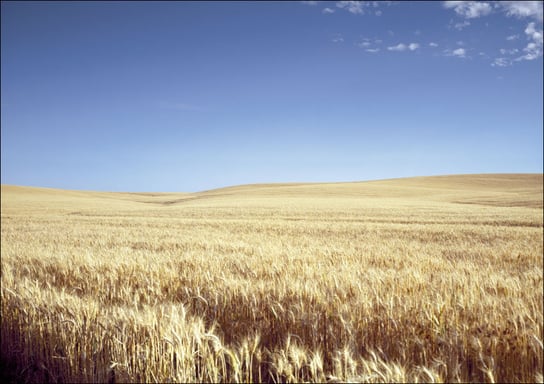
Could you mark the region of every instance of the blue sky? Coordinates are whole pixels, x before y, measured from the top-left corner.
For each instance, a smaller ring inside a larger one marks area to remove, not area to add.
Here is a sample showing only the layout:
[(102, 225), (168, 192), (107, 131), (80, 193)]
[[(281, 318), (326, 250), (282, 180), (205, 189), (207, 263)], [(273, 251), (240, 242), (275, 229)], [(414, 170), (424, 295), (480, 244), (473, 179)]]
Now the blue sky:
[(424, 175), (500, 172), (543, 172), (543, 30), (542, 2), (339, 2), (1, 2), (1, 183), (75, 189), (122, 191), (196, 191), (244, 183), (281, 182), (351, 181)]

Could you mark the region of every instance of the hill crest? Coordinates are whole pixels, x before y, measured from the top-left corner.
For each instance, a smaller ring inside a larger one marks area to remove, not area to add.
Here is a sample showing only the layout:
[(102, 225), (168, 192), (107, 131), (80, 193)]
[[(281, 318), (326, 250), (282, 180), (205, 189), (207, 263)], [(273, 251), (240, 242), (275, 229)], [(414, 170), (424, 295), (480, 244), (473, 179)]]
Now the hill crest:
[(208, 201), (212, 199), (255, 198), (401, 198), (437, 200), (455, 203), (507, 206), (521, 206), (539, 208), (543, 207), (543, 174), (469, 174), (459, 175), (425, 176), (352, 182), (310, 183), (278, 183), (237, 185), (193, 193), (169, 192), (107, 192), (85, 191), (6, 185), (2, 185), (2, 207), (15, 201), (39, 201), (61, 204), (68, 201), (99, 200), (122, 204), (146, 203), (166, 206), (182, 204), (197, 200)]

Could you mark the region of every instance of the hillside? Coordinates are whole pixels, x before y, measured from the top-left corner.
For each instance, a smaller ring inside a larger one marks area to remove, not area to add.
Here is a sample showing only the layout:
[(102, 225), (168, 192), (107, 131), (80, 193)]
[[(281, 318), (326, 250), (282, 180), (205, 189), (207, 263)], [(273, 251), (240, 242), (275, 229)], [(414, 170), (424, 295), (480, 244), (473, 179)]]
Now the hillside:
[(360, 182), (330, 183), (301, 183), (255, 184), (234, 186), (193, 193), (135, 193), (80, 191), (2, 185), (2, 208), (16, 204), (47, 204), (66, 208), (84, 203), (88, 206), (104, 207), (111, 205), (128, 209), (140, 208), (147, 205), (169, 206), (234, 201), (239, 204), (246, 200), (279, 198), (286, 199), (350, 199), (373, 201), (377, 199), (406, 199), (414, 201), (439, 202), (537, 208), (543, 208), (543, 174), (482, 174), (478, 175), (453, 175), (405, 178)]
[(542, 297), (543, 245), (542, 175), (503, 174), (438, 176), (345, 183), (306, 183), (243, 185), (193, 193), (122, 193), (60, 190), (3, 185), (1, 199), (1, 318), (0, 359), (10, 374), (3, 378), (18, 382), (542, 382), (543, 301)]

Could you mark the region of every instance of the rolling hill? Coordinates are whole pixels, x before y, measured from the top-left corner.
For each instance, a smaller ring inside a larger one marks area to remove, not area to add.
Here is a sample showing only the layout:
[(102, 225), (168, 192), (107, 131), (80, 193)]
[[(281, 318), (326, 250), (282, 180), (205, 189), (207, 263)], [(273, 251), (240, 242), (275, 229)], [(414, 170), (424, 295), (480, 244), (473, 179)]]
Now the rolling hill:
[(146, 205), (177, 206), (197, 203), (234, 200), (238, 203), (245, 199), (274, 198), (293, 199), (357, 199), (361, 200), (390, 199), (405, 199), (414, 201), (443, 202), (450, 203), (537, 208), (543, 208), (543, 174), (472, 174), (405, 178), (358, 182), (322, 183), (294, 183), (254, 184), (234, 186), (193, 193), (149, 193), (80, 191), (6, 185), (2, 185), (2, 207), (17, 204), (46, 204), (69, 207), (83, 203), (98, 206), (115, 205), (126, 208), (140, 208)]
[(11, 374), (5, 379), (26, 382), (542, 382), (543, 307), (542, 292), (543, 261), (543, 174), (489, 174), (422, 177), (346, 183), (296, 183), (241, 185), (193, 193), (123, 193), (67, 190), (1, 185), (1, 360)]

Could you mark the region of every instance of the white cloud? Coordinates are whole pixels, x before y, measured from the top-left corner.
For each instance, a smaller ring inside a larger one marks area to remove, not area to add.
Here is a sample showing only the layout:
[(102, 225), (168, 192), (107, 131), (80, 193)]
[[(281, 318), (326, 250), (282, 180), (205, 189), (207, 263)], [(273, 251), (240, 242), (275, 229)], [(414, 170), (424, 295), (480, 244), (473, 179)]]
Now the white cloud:
[(536, 23), (532, 22), (531, 23), (530, 22), (525, 30), (526, 35), (527, 35), (536, 43), (540, 45), (544, 44), (543, 43), (543, 32), (542, 30), (538, 31), (535, 29), (535, 24)]
[[(543, 22), (543, 5), (542, 1), (499, 1), (494, 3), (494, 9), (501, 10), (508, 16), (513, 16), (519, 18), (531, 17), (539, 21)], [(476, 18), (488, 15), (493, 12), (493, 7), (490, 2), (476, 1), (444, 1), (443, 6), (447, 9), (453, 9), (458, 15), (467, 19)], [(458, 22), (459, 28), (464, 26)]]
[(471, 25), (471, 24), (468, 20), (464, 20), (463, 22), (456, 23), (454, 26), (455, 29), (460, 30), (461, 30), (466, 27)]
[(373, 53), (379, 52), (381, 50), (378, 48), (370, 48), (365, 50), (368, 52)]
[(513, 35), (511, 35), (506, 38), (506, 40), (511, 41), (515, 40), (519, 38), (519, 35), (517, 34)]
[(345, 42), (344, 41), (344, 39), (341, 34), (336, 34), (332, 37), (331, 41), (335, 43)]
[(360, 42), (356, 43), (357, 46), (363, 48), (370, 47), (371, 45), (370, 39), (368, 38), (362, 38)]
[[(383, 1), (384, 2), (373, 1), (337, 1), (335, 4), (337, 8), (343, 9), (351, 13), (356, 14), (365, 14), (365, 8), (370, 8), (370, 9), (379, 7), (381, 5), (390, 5), (391, 2)], [(331, 7), (326, 7), (321, 10), (321, 14), (332, 14), (336, 12), (336, 9)], [(320, 1), (301, 1), (299, 2), (305, 5), (314, 6), (319, 5)], [(367, 12), (373, 13), (378, 16), (382, 15), (382, 10), (367, 10)]]
[(434, 42), (430, 42), (429, 45), (429, 46), (434, 47), (438, 47), (438, 44)]
[(413, 51), (419, 48), (419, 44), (417, 43), (411, 43), (408, 45), (401, 43), (397, 44), (399, 45), (387, 47), (388, 50), (393, 51), (404, 51), (408, 50)]
[(355, 45), (361, 48), (368, 48), (364, 50), (366, 50), (370, 52), (376, 52), (380, 50), (381, 49), (374, 49), (372, 48), (374, 44), (381, 44), (382, 40), (381, 39), (361, 38), (359, 42), (355, 43)]
[[(524, 54), (512, 60), (512, 59), (505, 57), (499, 57), (495, 59), (491, 65), (498, 67), (503, 67), (512, 65), (514, 62), (535, 60), (543, 56), (543, 30), (537, 30), (535, 26), (535, 22), (530, 22), (524, 30), (526, 37), (529, 42), (523, 50)], [(519, 49), (515, 48), (510, 49), (502, 48), (498, 51), (503, 55), (515, 55), (519, 53)], [(518, 38), (518, 35), (507, 36), (507, 40), (514, 40)]]
[(458, 48), (452, 51), (451, 49), (445, 49), (443, 52), (445, 57), (446, 56), (453, 56), (461, 58), (465, 58), (466, 56), (466, 50), (463, 48)]
[(356, 14), (364, 14), (363, 6), (365, 5), (363, 1), (340, 1), (336, 3), (337, 8), (345, 9), (351, 13)]
[(354, 14), (366, 14), (364, 13), (373, 14), (380, 17), (383, 13), (382, 10), (376, 8), (387, 5), (388, 7), (394, 3), (391, 1), (337, 1), (335, 4), (337, 8), (340, 8)]
[(504, 67), (512, 65), (511, 59), (510, 61), (509, 59), (502, 57), (498, 58), (496, 58), (491, 65), (491, 66), (498, 67)]
[(444, 7), (448, 9), (453, 8), (456, 13), (461, 16), (467, 18), (476, 18), (487, 15), (492, 12), (492, 8), (490, 4), (486, 2), (466, 1), (444, 1)]
[(405, 44), (401, 43), (397, 44), (399, 45), (387, 47), (388, 50), (393, 51), (404, 51), (408, 48), (407, 47)]
[(514, 16), (520, 18), (528, 17), (532, 17), (540, 21), (544, 20), (543, 19), (543, 6), (541, 1), (503, 1), (498, 3), (503, 9), (506, 13), (507, 16)]
[(518, 60), (516, 61), (523, 60), (532, 60), (536, 59), (541, 56), (542, 56), (542, 51), (538, 46), (537, 44), (533, 43), (529, 43), (526, 48), (522, 50), (527, 53), (515, 60)]
[(543, 31), (541, 30), (537, 31), (535, 28), (535, 22), (530, 22), (525, 29), (525, 33), (530, 41), (524, 49), (525, 55), (518, 57), (515, 61), (526, 60), (533, 60), (538, 58), (543, 55)]
[(455, 56), (464, 58), (466, 53), (465, 49), (463, 48), (460, 48), (453, 50), (452, 55)]
[(507, 55), (505, 54), (513, 55), (519, 52), (519, 50), (517, 48), (509, 49), (502, 48), (498, 51), (503, 55)]

